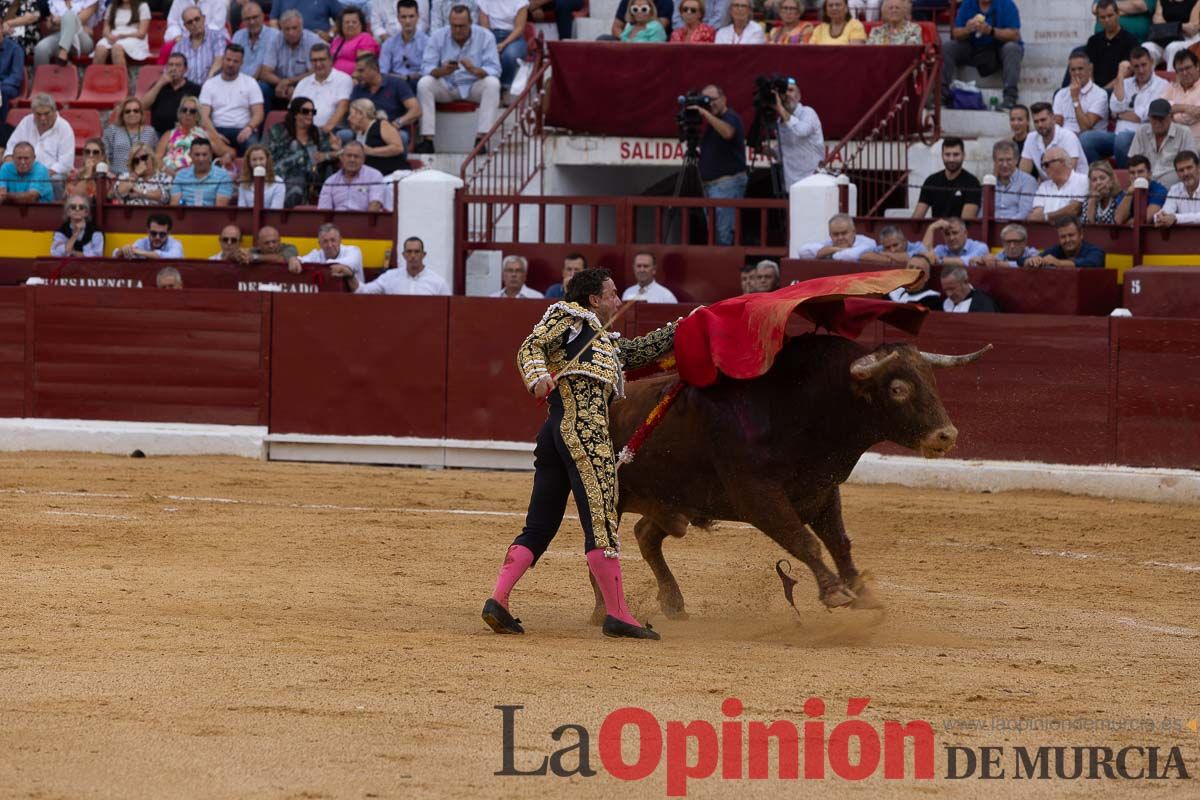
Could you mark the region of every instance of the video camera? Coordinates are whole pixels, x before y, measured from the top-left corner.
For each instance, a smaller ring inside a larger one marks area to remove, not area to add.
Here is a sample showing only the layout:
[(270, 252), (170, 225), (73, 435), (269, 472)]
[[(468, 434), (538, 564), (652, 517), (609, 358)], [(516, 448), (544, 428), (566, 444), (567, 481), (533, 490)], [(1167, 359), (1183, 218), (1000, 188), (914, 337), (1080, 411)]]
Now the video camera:
[(697, 91), (693, 90), (684, 95), (680, 95), (677, 99), (679, 107), (676, 118), (679, 129), (679, 140), (687, 144), (687, 156), (696, 157), (699, 151), (700, 129), (703, 118), (698, 108), (711, 109), (711, 98)]
[(777, 74), (771, 75), (760, 75), (756, 77), (752, 99), (754, 111), (754, 118), (746, 137), (748, 146), (755, 150), (761, 150), (764, 138), (772, 138), (774, 129), (779, 120), (777, 105), (777, 94), (781, 99), (787, 92), (790, 78)]

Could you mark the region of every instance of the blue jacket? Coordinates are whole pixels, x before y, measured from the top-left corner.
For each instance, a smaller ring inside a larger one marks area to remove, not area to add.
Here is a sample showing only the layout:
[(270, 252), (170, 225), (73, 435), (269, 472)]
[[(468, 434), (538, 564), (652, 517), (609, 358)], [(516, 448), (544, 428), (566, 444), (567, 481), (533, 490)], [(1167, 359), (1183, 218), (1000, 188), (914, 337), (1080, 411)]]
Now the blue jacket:
[(12, 38), (4, 37), (0, 42), (0, 91), (5, 101), (10, 101), (20, 93), (23, 81), (24, 51)]

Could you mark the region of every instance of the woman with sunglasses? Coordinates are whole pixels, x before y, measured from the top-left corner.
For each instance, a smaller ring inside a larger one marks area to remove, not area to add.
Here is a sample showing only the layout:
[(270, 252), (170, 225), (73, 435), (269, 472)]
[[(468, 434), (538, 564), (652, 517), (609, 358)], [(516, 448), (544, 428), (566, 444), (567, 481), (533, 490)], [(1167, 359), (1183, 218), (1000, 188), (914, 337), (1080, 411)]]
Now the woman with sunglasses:
[(767, 36), (769, 44), (779, 44), (786, 45), (807, 43), (812, 35), (814, 26), (810, 23), (801, 19), (801, 11), (800, 0), (782, 0), (778, 6), (781, 23)]
[(717, 31), (715, 42), (719, 44), (763, 44), (767, 41), (763, 27), (752, 19), (752, 5), (750, 0), (733, 0), (730, 4), (730, 23)]
[(50, 252), (51, 256), (62, 258), (71, 257), (99, 257), (104, 255), (104, 236), (92, 222), (89, 198), (79, 194), (69, 194), (64, 204), (63, 224), (54, 232)]
[(103, 141), (97, 137), (86, 140), (82, 151), (83, 157), (83, 162), (81, 166), (75, 169), (68, 175), (64, 188), (66, 194), (77, 194), (89, 198), (94, 198), (96, 190), (97, 165), (105, 163), (104, 146)]
[(665, 30), (657, 17), (655, 8), (649, 0), (633, 0), (628, 8), (626, 24), (620, 35), (620, 40), (627, 42), (667, 42), (667, 37)]
[(314, 190), (337, 169), (337, 154), (341, 147), (340, 139), (326, 133), (314, 124), (315, 104), (307, 97), (294, 97), (290, 104), (284, 122), (273, 126), (268, 134), (267, 147), (273, 161), (276, 174), (283, 178), (285, 185), (285, 208), (314, 202)]
[(126, 205), (167, 205), (170, 198), (171, 178), (160, 169), (158, 160), (154, 152), (146, 144), (137, 144), (130, 153), (128, 170), (120, 174), (111, 191), (110, 197)]
[(155, 150), (155, 154), (163, 171), (172, 176), (191, 165), (190, 152), (192, 141), (196, 138), (206, 138), (200, 124), (200, 105), (197, 97), (189, 95), (184, 97), (180, 102), (177, 114), (177, 124), (173, 129), (161, 137)]
[(142, 0), (113, 0), (107, 12), (102, 37), (95, 45), (94, 56), (94, 63), (103, 64), (107, 62), (110, 50), (113, 64), (121, 66), (126, 65), (126, 60), (143, 61), (149, 57), (148, 33), (151, 16), (151, 10), (148, 4)]
[(353, 74), (358, 55), (368, 53), (378, 57), (380, 53), (380, 45), (371, 34), (363, 12), (360, 8), (351, 6), (343, 9), (336, 19), (334, 29), (335, 35), (329, 45), (334, 68), (348, 74)]
[(254, 207), (254, 168), (263, 167), (265, 171), (265, 179), (263, 199), (263, 208), (279, 210), (285, 207), (286, 188), (283, 179), (275, 174), (274, 164), (266, 145), (256, 144), (248, 148), (244, 156), (237, 185), (237, 205), (241, 207)]
[(705, 10), (705, 0), (682, 0), (679, 6), (679, 11), (684, 24), (672, 31), (669, 41), (673, 43), (715, 43), (716, 32), (711, 26), (704, 22)]
[(847, 0), (825, 0), (822, 12), (822, 23), (813, 32), (809, 44), (831, 45), (865, 44), (867, 37), (864, 26), (858, 19), (851, 17)]
[(104, 130), (103, 137), (111, 171), (118, 174), (127, 171), (128, 157), (134, 145), (141, 143), (154, 148), (158, 142), (158, 136), (153, 127), (149, 125), (140, 99), (136, 97), (130, 97), (121, 102), (119, 113), (110, 117), (110, 123)]

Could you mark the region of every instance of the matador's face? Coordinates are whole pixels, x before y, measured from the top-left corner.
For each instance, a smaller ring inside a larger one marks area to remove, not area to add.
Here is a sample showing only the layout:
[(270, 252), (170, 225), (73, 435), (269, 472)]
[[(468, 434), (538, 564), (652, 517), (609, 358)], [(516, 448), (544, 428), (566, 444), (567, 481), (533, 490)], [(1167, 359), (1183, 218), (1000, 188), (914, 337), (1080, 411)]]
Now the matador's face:
[(603, 291), (601, 295), (591, 295), (592, 310), (597, 314), (603, 324), (607, 324), (616, 313), (620, 305), (620, 299), (613, 280), (608, 278), (603, 284)]

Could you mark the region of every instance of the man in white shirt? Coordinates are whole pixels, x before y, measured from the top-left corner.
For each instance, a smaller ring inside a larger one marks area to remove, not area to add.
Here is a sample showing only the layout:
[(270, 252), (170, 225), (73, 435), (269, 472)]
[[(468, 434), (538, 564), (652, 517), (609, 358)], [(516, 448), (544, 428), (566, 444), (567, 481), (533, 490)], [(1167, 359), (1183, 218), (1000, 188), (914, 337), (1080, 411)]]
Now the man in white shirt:
[(1041, 162), (1041, 168), (1049, 177), (1039, 185), (1028, 220), (1033, 221), (1051, 221), (1064, 216), (1079, 216), (1083, 202), (1090, 193), (1090, 185), (1087, 177), (1071, 170), (1069, 154), (1062, 148), (1055, 147), (1046, 150)]
[(1151, 102), (1161, 96), (1169, 85), (1167, 81), (1155, 74), (1153, 59), (1145, 49), (1139, 46), (1130, 51), (1129, 59), (1119, 64), (1117, 76), (1109, 102), (1109, 112), (1117, 121), (1113, 133), (1101, 128), (1084, 132), (1080, 137), (1080, 143), (1089, 164), (1111, 156), (1115, 158), (1117, 168), (1128, 168), (1128, 149), (1139, 127), (1148, 120), (1148, 113)]
[(7, 148), (10, 152), (18, 143), (27, 142), (34, 148), (37, 161), (47, 168), (58, 192), (65, 177), (74, 169), (75, 147), (75, 134), (69, 123), (58, 114), (54, 100), (49, 94), (39, 93), (32, 98), (32, 113), (21, 120), (17, 125), (9, 139)]
[(353, 81), (350, 75), (333, 68), (333, 61), (328, 45), (321, 43), (313, 46), (310, 52), (310, 61), (313, 72), (298, 83), (293, 92), (293, 97), (305, 97), (313, 101), (316, 111), (313, 123), (328, 133), (332, 133), (334, 129), (341, 125), (348, 111), (349, 99), (353, 89)]
[(183, 244), (170, 236), (172, 225), (171, 217), (162, 213), (152, 213), (147, 219), (148, 235), (132, 244), (116, 248), (113, 252), (113, 258), (145, 259), (184, 259)]
[(245, 150), (259, 141), (258, 130), (263, 120), (263, 96), (257, 80), (241, 72), (245, 50), (235, 42), (226, 45), (220, 72), (204, 82), (199, 96), (202, 125), (212, 140), (236, 149), (239, 156), (244, 154)]
[(1176, 224), (1193, 224), (1200, 223), (1200, 167), (1197, 154), (1192, 151), (1184, 151), (1177, 155), (1174, 162), (1175, 170), (1180, 180), (1168, 190), (1167, 198), (1162, 209), (1152, 218), (1156, 227), (1169, 227)]
[(877, 243), (865, 235), (857, 235), (853, 218), (848, 214), (836, 214), (827, 222), (830, 238), (822, 242), (810, 242), (801, 246), (795, 257), (802, 259), (828, 259), (848, 261), (858, 261), (863, 254), (874, 250)]
[[(424, 265), (425, 250), (422, 239), (411, 237), (405, 240), (402, 253), (406, 264), (404, 269), (387, 270), (375, 280), (365, 284), (351, 276), (349, 280), (349, 286), (356, 294), (393, 295), (421, 295), (430, 296), (451, 295), (451, 290), (445, 280)], [(336, 268), (330, 272), (343, 275)]]
[(784, 196), (796, 181), (815, 173), (825, 156), (824, 135), (819, 117), (813, 108), (802, 105), (799, 87), (793, 78), (789, 78), (786, 95), (782, 98), (776, 95), (776, 109), (779, 118), (777, 138), (784, 179)]
[(527, 259), (519, 255), (510, 255), (503, 260), (502, 269), (502, 288), (490, 296), (494, 298), (538, 299), (545, 297), (542, 293), (527, 286), (526, 282), (528, 267)]
[(194, 6), (198, 7), (204, 15), (206, 22), (205, 27), (211, 30), (224, 33), (229, 5), (228, 0), (174, 0), (167, 14), (167, 27), (164, 33), (164, 42), (173, 42), (185, 34), (185, 28), (181, 17), (186, 9)]
[(1070, 83), (1057, 91), (1053, 99), (1053, 111), (1056, 123), (1077, 135), (1095, 129), (1106, 129), (1109, 109), (1109, 97), (1105, 90), (1092, 81), (1093, 66), (1086, 50), (1076, 49), (1070, 56), (1068, 63)]
[(355, 245), (343, 244), (339, 229), (333, 223), (324, 223), (318, 230), (318, 247), (301, 258), (291, 258), (288, 263), (290, 271), (294, 273), (302, 272), (304, 263), (331, 264), (331, 274), (350, 278), (351, 291), (365, 280), (361, 249)]
[(674, 294), (656, 281), (656, 260), (654, 254), (647, 252), (639, 252), (634, 256), (633, 267), (636, 283), (626, 289), (622, 297), (622, 301), (640, 301), (652, 303), (678, 303)]
[(1040, 168), (1045, 152), (1051, 148), (1061, 148), (1065, 150), (1072, 161), (1071, 166), (1073, 170), (1086, 176), (1088, 164), (1078, 140), (1075, 134), (1056, 123), (1052, 107), (1049, 103), (1042, 102), (1031, 105), (1031, 110), (1036, 133), (1028, 136), (1025, 142), (1020, 163), (1020, 168), (1038, 175), (1044, 180), (1046, 176), (1044, 169)]

